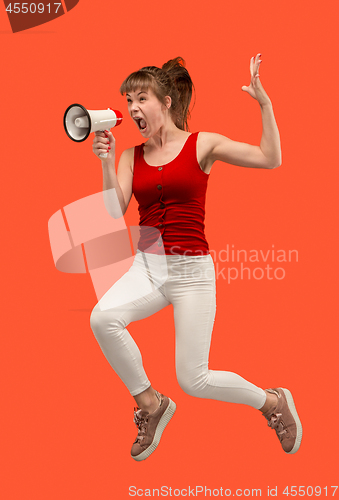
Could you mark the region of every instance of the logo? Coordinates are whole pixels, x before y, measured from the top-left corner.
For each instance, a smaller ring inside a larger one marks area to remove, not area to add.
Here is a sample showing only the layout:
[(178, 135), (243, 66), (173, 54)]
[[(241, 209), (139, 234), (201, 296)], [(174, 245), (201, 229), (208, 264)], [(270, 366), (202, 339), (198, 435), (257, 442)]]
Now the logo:
[(44, 1), (34, 2), (11, 2), (4, 0), (5, 7), (13, 33), (23, 31), (49, 22), (65, 14), (76, 6), (79, 2), (79, 0), (62, 0), (59, 2)]
[[(131, 226), (127, 227), (120, 208), (118, 197), (114, 188), (82, 198), (64, 207), (52, 215), (48, 222), (49, 238), (53, 257), (56, 268), (60, 271), (67, 273), (86, 273), (90, 275), (101, 310), (105, 310), (111, 307), (112, 285), (118, 281), (133, 265), (137, 267), (139, 272), (143, 273), (150, 278), (142, 289), (135, 287), (128, 296), (128, 300), (139, 300), (160, 287), (167, 279), (167, 263), (160, 231), (153, 227), (141, 226)], [(126, 302), (123, 295), (115, 299), (115, 305), (122, 305)], [(143, 252), (138, 252), (139, 247)]]

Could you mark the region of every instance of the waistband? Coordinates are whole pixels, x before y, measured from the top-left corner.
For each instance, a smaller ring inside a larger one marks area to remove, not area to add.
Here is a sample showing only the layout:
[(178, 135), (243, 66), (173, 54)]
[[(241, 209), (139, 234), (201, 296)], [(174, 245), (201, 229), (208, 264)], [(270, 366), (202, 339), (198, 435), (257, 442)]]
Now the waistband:
[(161, 253), (157, 254), (144, 252), (138, 249), (137, 248), (136, 256), (148, 259), (146, 260), (148, 261), (173, 263), (178, 262), (183, 262), (187, 263), (192, 262), (196, 263), (213, 261), (211, 254), (197, 255), (186, 255), (178, 254), (172, 255)]

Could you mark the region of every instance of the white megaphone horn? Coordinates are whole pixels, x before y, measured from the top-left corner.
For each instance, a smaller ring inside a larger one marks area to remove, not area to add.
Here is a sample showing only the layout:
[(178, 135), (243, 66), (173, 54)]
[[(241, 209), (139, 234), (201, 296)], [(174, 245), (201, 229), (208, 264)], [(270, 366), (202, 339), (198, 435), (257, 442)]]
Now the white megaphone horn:
[[(64, 117), (64, 128), (69, 138), (76, 142), (81, 142), (87, 139), (91, 132), (102, 131), (109, 129), (121, 124), (123, 117), (121, 112), (110, 108), (106, 110), (88, 110), (79, 104), (71, 104), (66, 110)], [(100, 157), (106, 158), (108, 154), (100, 154)]]

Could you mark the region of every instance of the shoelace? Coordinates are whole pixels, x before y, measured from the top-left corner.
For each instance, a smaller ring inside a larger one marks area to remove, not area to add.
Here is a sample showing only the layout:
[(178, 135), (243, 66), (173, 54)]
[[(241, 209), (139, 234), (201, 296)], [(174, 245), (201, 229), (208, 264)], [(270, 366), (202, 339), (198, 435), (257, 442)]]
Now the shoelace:
[(273, 414), (269, 417), (268, 422), (268, 426), (276, 431), (277, 434), (280, 440), (280, 442), (283, 438), (283, 435), (288, 431), (281, 420), (282, 414), (280, 413), (276, 413), (278, 414)]
[[(138, 429), (138, 434), (135, 443), (139, 442), (140, 443), (144, 440), (147, 430), (148, 418), (149, 414), (142, 414), (143, 411), (140, 408), (136, 407), (134, 409), (134, 418), (133, 420), (136, 425)], [(163, 404), (163, 400), (160, 394), (156, 390), (156, 394), (159, 401), (159, 407)]]
[(136, 425), (138, 429), (138, 434), (135, 443), (137, 442), (141, 443), (145, 437), (145, 435), (147, 431), (148, 415), (142, 415), (142, 410), (138, 408), (134, 408), (134, 418), (133, 420)]

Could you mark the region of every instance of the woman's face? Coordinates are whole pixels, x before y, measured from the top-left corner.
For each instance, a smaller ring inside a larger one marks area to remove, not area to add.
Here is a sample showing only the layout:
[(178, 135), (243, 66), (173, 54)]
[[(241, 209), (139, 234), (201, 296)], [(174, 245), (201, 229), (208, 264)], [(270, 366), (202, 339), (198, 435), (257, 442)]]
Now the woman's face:
[(127, 93), (126, 95), (128, 106), (128, 110), (130, 115), (136, 124), (143, 137), (150, 137), (156, 134), (165, 122), (165, 115), (168, 110), (166, 106), (160, 102), (152, 90), (150, 88), (146, 90), (137, 89), (136, 91)]

